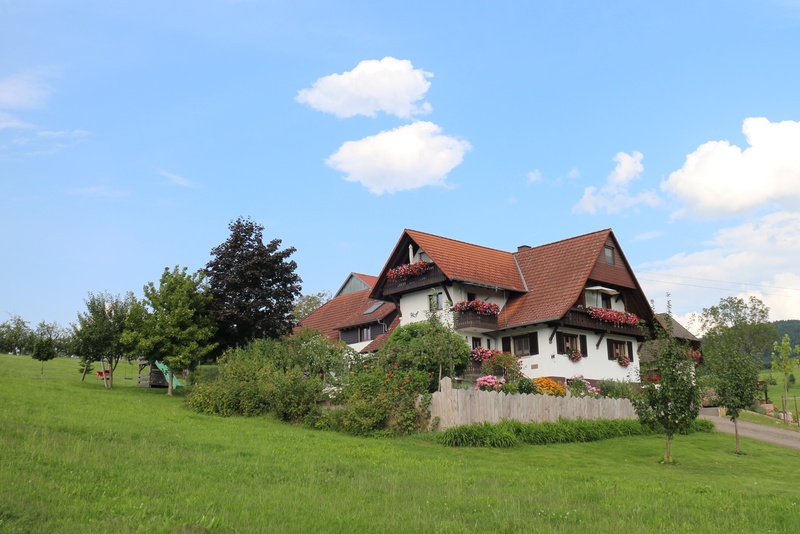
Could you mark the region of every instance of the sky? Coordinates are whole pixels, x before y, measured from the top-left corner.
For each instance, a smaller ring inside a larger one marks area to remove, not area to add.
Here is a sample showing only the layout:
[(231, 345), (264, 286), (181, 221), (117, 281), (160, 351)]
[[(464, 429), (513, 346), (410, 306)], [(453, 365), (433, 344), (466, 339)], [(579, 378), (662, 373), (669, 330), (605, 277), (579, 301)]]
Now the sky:
[(353, 2), (238, 0), (0, 0), (0, 322), (17, 314), (34, 326), (41, 321), (74, 323), (89, 293), (136, 294), (175, 265), (198, 271), (211, 259), (210, 251), (229, 237), (228, 223), (242, 215), (264, 226), (265, 240), (280, 239), (282, 248), (292, 247), (305, 294), (337, 290), (351, 272), (378, 275), (405, 227), (511, 252), (611, 227), (648, 298), (692, 329), (691, 316), (727, 297), (759, 297), (771, 310), (771, 320), (800, 318), (800, 0), (615, 1)]

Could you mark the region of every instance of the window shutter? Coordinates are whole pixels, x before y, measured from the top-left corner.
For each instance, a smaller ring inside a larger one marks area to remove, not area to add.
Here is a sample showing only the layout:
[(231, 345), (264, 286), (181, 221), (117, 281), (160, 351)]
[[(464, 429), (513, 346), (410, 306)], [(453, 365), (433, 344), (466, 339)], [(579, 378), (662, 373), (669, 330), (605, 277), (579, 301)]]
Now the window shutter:
[(563, 335), (561, 332), (557, 332), (556, 334), (557, 352), (559, 354), (565, 354), (564, 345)]
[(511, 351), (511, 338), (510, 336), (506, 336), (502, 338), (502, 352), (510, 353)]
[(529, 334), (529, 339), (530, 355), (539, 355), (538, 335), (538, 331)]
[(615, 359), (614, 357), (613, 342), (611, 339), (607, 339), (608, 359), (613, 361)]
[(633, 346), (631, 341), (627, 341), (627, 348), (628, 358), (629, 358), (632, 363), (634, 359), (633, 352)]
[(585, 335), (580, 335), (580, 343), (581, 353), (584, 357), (588, 357), (587, 336)]

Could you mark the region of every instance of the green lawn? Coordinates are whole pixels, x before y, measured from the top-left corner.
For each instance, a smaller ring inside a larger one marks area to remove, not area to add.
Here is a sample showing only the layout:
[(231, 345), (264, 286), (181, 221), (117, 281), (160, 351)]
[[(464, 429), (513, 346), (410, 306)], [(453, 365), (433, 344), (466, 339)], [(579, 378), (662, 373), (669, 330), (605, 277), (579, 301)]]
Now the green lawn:
[[(784, 378), (782, 373), (776, 371), (766, 370), (762, 370), (759, 374), (759, 380), (767, 380), (770, 376), (776, 380), (777, 384), (768, 386), (768, 392), (771, 403), (772, 402), (778, 407), (780, 407), (780, 399), (784, 396), (783, 382)], [(790, 386), (788, 391), (791, 405), (790, 409), (794, 412), (794, 401), (792, 397), (798, 397), (798, 404), (800, 407), (800, 382), (796, 382), (794, 386)], [(796, 377), (800, 377), (800, 367), (794, 373)]]
[(39, 364), (27, 357), (1, 355), (0, 370), (0, 532), (610, 532), (796, 532), (800, 508), (800, 452), (743, 439), (744, 456), (733, 455), (733, 437), (720, 434), (679, 435), (672, 444), (676, 465), (662, 465), (663, 441), (660, 437), (637, 437), (582, 444), (504, 449), (451, 449), (436, 444), (424, 435), (401, 439), (365, 439), (289, 426), (267, 418), (250, 419), (203, 416), (187, 411), (180, 396), (168, 399), (163, 390), (138, 388), (119, 371), (116, 389), (108, 391), (93, 376), (81, 384), (76, 360), (59, 359), (45, 364), (44, 380), (39, 378)]

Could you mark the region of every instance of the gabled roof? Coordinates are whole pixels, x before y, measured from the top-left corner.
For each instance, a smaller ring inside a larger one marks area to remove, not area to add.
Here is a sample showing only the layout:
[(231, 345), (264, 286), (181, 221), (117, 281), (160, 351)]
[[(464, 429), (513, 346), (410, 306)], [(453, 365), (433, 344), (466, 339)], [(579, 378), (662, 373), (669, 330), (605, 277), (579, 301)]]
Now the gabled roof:
[(370, 344), (363, 348), (360, 352), (365, 354), (375, 352), (383, 347), (394, 330), (396, 328), (400, 325), (401, 319), (398, 313), (385, 332), (374, 339)]
[[(301, 321), (298, 327), (307, 327), (321, 331), (334, 341), (339, 340), (339, 329), (374, 323), (385, 318), (393, 313), (396, 309), (395, 304), (376, 300), (369, 298), (370, 288), (338, 296), (330, 300), (314, 311)], [(364, 313), (373, 310), (369, 313)]]
[[(672, 336), (678, 339), (690, 342), (699, 342), (700, 340), (673, 317), (671, 317), (669, 322), (672, 326)], [(668, 326), (667, 313), (659, 313), (655, 315), (657, 320), (665, 331), (669, 330)]]
[(512, 291), (522, 292), (527, 290), (511, 253), (468, 243), (414, 230), (405, 229), (376, 282), (371, 297), (380, 296), (386, 273), (390, 268), (409, 262), (408, 248), (410, 244), (415, 250), (422, 249), (449, 280)]
[(513, 255), (527, 284), (528, 292), (522, 295), (511, 297), (498, 318), (498, 327), (503, 328), (558, 319), (562, 318), (578, 299), (609, 237), (614, 237), (610, 229), (603, 230), (516, 252)]

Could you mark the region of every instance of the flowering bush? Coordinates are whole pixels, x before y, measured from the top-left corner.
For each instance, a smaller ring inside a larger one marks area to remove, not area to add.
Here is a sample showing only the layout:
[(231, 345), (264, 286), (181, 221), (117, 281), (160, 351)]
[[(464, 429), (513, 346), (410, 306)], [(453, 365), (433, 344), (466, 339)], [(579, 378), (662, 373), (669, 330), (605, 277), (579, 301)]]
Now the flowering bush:
[(563, 385), (550, 378), (544, 377), (540, 377), (533, 380), (537, 387), (537, 389), (541, 394), (557, 396), (566, 396), (566, 390)]
[(487, 376), (482, 376), (477, 379), (475, 389), (485, 391), (497, 391), (502, 389), (506, 382), (505, 378), (498, 378), (492, 375), (485, 375)]
[(573, 397), (582, 397), (586, 396), (597, 397), (600, 395), (600, 389), (593, 386), (582, 375), (578, 374), (572, 377), (569, 381), (568, 390)]
[(623, 311), (619, 311), (606, 308), (592, 307), (588, 307), (588, 312), (591, 317), (597, 320), (613, 324), (616, 326), (629, 325), (636, 325), (640, 319), (635, 314)]
[(701, 351), (690, 351), (689, 356), (700, 366), (703, 362), (703, 355)]
[(391, 269), (387, 271), (386, 278), (391, 281), (404, 281), (418, 276), (424, 273), (427, 268), (431, 264), (425, 261), (420, 261), (409, 264), (404, 264)]
[(481, 347), (477, 347), (472, 349), (470, 357), (473, 362), (482, 363), (491, 359), (493, 355), (493, 351), (489, 349)]
[(624, 356), (620, 356), (616, 358), (616, 359), (619, 365), (625, 368), (627, 368), (631, 363), (631, 361), (628, 357)]
[(647, 382), (653, 383), (657, 383), (661, 378), (659, 373), (657, 372), (653, 372), (649, 373), (645, 373), (644, 380)]
[(574, 363), (578, 363), (583, 358), (583, 354), (578, 350), (574, 349), (568, 349), (567, 351), (567, 355), (570, 361)]
[(452, 308), (454, 312), (461, 312), (474, 311), (477, 315), (496, 316), (500, 313), (500, 309), (497, 304), (485, 301), (474, 300), (470, 301), (461, 301), (455, 304)]
[(502, 375), (511, 380), (513, 380), (521, 376), (521, 361), (514, 354), (497, 351), (490, 351), (491, 355), (486, 359), (483, 360), (482, 371), (486, 374)]

